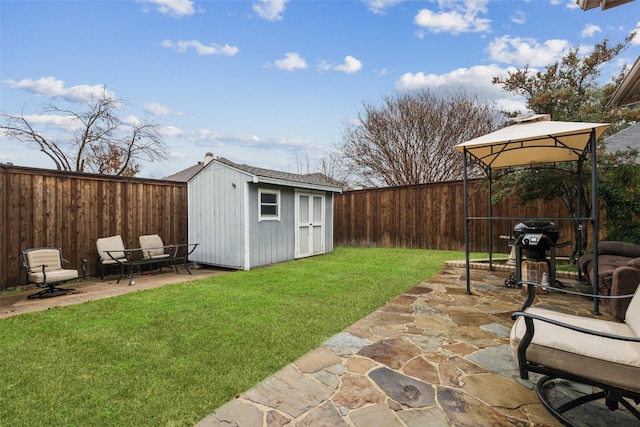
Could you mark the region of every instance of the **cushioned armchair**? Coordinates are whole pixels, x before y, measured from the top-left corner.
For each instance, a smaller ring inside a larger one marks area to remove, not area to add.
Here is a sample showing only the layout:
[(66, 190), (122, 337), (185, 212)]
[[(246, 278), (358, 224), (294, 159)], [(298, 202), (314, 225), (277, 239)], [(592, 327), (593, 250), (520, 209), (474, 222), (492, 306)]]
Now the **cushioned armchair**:
[(151, 261), (156, 260), (160, 263), (160, 270), (162, 267), (162, 262), (168, 262), (173, 267), (175, 266), (176, 262), (174, 254), (169, 252), (170, 247), (165, 246), (160, 236), (156, 234), (152, 235), (147, 235), (139, 236), (139, 241), (143, 259), (147, 259)]
[[(603, 241), (598, 243), (598, 272), (597, 285), (600, 295), (607, 296), (619, 296), (633, 294), (640, 283), (640, 245), (631, 243), (611, 241)], [(603, 300), (603, 306), (615, 317), (620, 320), (624, 319), (630, 299), (617, 299)], [(593, 253), (588, 253), (579, 257), (578, 264), (580, 270), (589, 280), (592, 285), (595, 281), (593, 270)]]
[(119, 235), (108, 237), (96, 239), (96, 244), (101, 270), (101, 280), (104, 281), (104, 266), (118, 265), (120, 268), (120, 277), (122, 277), (124, 270), (124, 265), (129, 264), (125, 250), (125, 246), (121, 236)]
[[(530, 306), (535, 298), (535, 282), (528, 282), (528, 298), (521, 311), (511, 315), (515, 322), (511, 331), (510, 340), (512, 352), (517, 358), (521, 379), (528, 379), (531, 371), (545, 376), (537, 381), (537, 393), (545, 407), (565, 425), (573, 426), (569, 410), (602, 398), (609, 410), (617, 410), (621, 404), (631, 415), (624, 421), (614, 422), (610, 425), (640, 425), (640, 348), (640, 287), (634, 294), (623, 322), (609, 321), (591, 317), (583, 317), (554, 310), (550, 307)], [(561, 384), (557, 379), (566, 380), (592, 386), (592, 393), (571, 397), (567, 394), (564, 400), (552, 402), (554, 394), (552, 389)], [(561, 288), (556, 291), (567, 292)]]
[[(74, 290), (61, 288), (57, 286), (68, 281), (80, 278), (77, 270), (64, 268), (63, 264), (68, 262), (62, 256), (61, 249), (46, 247), (44, 248), (31, 248), (21, 252), (27, 281), (45, 289), (28, 297), (29, 299), (36, 298), (43, 298), (62, 295)], [(85, 277), (86, 266), (85, 265), (86, 260), (82, 260), (82, 277)]]

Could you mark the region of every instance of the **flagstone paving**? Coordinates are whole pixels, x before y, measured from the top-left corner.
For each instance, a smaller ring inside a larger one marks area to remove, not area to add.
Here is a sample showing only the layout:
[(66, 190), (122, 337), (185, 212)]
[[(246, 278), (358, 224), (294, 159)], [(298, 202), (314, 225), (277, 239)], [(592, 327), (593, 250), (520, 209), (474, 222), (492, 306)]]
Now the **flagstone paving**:
[[(554, 426), (562, 425), (545, 410), (533, 388), (538, 376), (533, 375), (531, 380), (520, 380), (516, 362), (509, 347), (509, 334), (512, 324), (511, 313), (520, 309), (524, 300), (521, 290), (506, 288), (504, 282), (508, 272), (472, 272), (472, 295), (467, 295), (464, 268), (447, 267), (439, 274), (410, 290), (328, 340), (315, 349), (218, 409), (199, 423), (197, 427), (236, 426), (244, 427), (319, 426), (350, 426), (355, 427), (396, 426)], [(590, 317), (593, 305), (590, 299), (550, 293), (538, 296), (538, 303)], [(612, 412), (593, 405), (577, 416), (590, 426), (631, 425), (627, 413), (619, 411)], [(579, 393), (579, 388), (569, 385), (558, 392)], [(564, 280), (567, 286), (581, 287), (577, 282)], [(610, 319), (604, 312), (601, 318)]]

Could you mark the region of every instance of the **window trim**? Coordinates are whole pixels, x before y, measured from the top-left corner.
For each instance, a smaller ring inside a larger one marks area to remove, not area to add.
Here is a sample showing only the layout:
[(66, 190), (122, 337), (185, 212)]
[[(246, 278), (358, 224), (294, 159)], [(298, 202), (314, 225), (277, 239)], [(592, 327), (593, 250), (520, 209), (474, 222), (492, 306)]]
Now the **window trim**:
[[(281, 203), (281, 192), (279, 189), (259, 188), (258, 191), (258, 222), (267, 221), (280, 221)], [(276, 215), (262, 215), (262, 209), (263, 205), (276, 207)], [(262, 194), (269, 194), (276, 195), (276, 200), (275, 204), (271, 203), (262, 203)]]

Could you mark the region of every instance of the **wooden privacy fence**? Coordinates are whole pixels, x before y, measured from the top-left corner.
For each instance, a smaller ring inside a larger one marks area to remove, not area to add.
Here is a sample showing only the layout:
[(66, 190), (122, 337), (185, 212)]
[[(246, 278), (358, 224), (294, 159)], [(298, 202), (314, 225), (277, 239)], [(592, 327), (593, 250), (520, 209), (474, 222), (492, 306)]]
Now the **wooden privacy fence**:
[(186, 243), (188, 238), (187, 211), (187, 183), (146, 179), (119, 177), (28, 168), (0, 164), (0, 211), (2, 218), (0, 229), (0, 291), (25, 283), (25, 275), (21, 265), (20, 251), (28, 248), (49, 246), (62, 248), (63, 256), (70, 262), (68, 268), (81, 268), (81, 259), (87, 259), (87, 274), (94, 275), (99, 272), (99, 268), (95, 243), (97, 238), (121, 234), (127, 248), (139, 247), (138, 236), (148, 234), (159, 234), (166, 243)]
[[(464, 194), (462, 181), (351, 191), (336, 195), (334, 210), (334, 241), (335, 245), (415, 248), (464, 251)], [(563, 201), (559, 198), (551, 201), (537, 201), (524, 204), (515, 199), (506, 200), (493, 206), (492, 217), (527, 218), (555, 217), (560, 218), (568, 217)], [(471, 180), (469, 184), (469, 217), (488, 217), (487, 180)], [(499, 237), (512, 234), (513, 227), (521, 220), (492, 220), (493, 252), (506, 254), (509, 250), (507, 241)], [(471, 251), (488, 252), (488, 236), (489, 228), (487, 220), (471, 220), (469, 226)], [(574, 239), (571, 221), (554, 221), (560, 228), (560, 242)], [(569, 248), (557, 250), (558, 255), (569, 255)]]

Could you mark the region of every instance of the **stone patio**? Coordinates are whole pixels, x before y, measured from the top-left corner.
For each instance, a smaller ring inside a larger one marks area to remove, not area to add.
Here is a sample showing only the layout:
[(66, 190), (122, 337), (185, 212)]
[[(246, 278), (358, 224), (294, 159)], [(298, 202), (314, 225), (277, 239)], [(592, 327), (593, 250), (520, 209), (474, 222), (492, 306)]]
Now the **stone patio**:
[[(503, 284), (508, 272), (472, 271), (472, 295), (466, 295), (465, 270), (452, 263), (437, 275), (410, 290), (325, 342), (320, 346), (218, 409), (199, 423), (197, 427), (232, 426), (250, 427), (311, 426), (353, 426), (358, 427), (387, 426), (556, 426), (561, 425), (543, 406), (533, 388), (538, 376), (526, 381), (519, 378), (516, 361), (510, 351), (508, 338), (512, 323), (510, 315), (521, 308), (524, 297), (520, 289), (508, 289)], [(584, 409), (576, 409), (575, 418), (586, 426), (638, 425), (625, 411), (609, 411), (603, 405), (593, 404)], [(551, 293), (538, 296), (538, 303), (592, 318), (592, 299)], [(585, 386), (566, 384), (555, 388), (556, 399), (565, 399), (567, 394), (581, 393)], [(564, 285), (589, 290), (573, 280), (563, 279)], [(606, 313), (602, 319), (611, 319)]]

